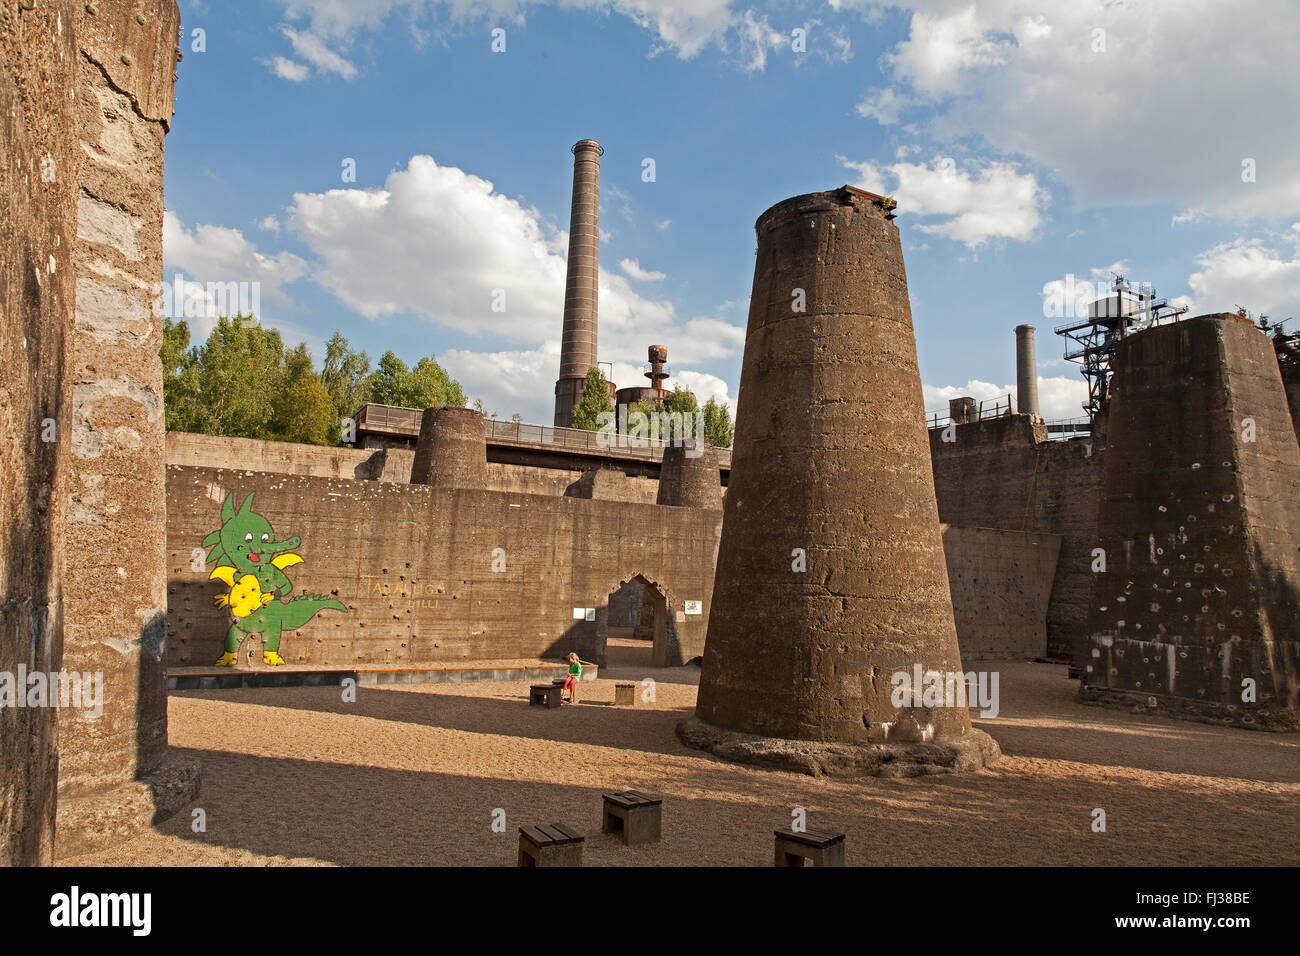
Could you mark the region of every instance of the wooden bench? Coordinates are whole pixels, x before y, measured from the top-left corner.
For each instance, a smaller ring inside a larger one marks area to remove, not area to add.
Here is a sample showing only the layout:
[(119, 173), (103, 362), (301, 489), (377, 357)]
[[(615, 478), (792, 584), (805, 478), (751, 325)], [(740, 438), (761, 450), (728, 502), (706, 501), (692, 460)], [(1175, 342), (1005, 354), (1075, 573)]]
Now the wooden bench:
[(524, 867), (557, 866), (581, 866), (584, 837), (562, 824), (553, 823), (546, 825), (519, 827), (520, 836), (517, 866)]
[(657, 842), (661, 839), (661, 799), (652, 798), (636, 790), (605, 794), (603, 798), (602, 832), (619, 836), (625, 845), (632, 845)]
[(809, 829), (800, 833), (788, 828), (775, 830), (775, 853), (774, 866), (779, 867), (802, 867), (807, 860), (814, 866), (845, 866), (845, 834), (822, 830)]
[(636, 684), (629, 682), (620, 682), (615, 684), (615, 700), (614, 702), (616, 706), (635, 706), (635, 696)]
[(548, 708), (559, 708), (561, 704), (561, 698), (562, 684), (547, 684), (537, 683), (530, 686), (530, 706), (539, 705)]

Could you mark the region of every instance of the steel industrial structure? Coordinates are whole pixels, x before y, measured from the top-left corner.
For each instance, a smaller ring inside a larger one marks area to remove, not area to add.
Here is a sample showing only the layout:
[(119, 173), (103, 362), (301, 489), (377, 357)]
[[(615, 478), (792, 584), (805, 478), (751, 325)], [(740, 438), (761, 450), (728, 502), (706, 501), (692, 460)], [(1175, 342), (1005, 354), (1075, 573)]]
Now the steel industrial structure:
[(1158, 298), (1153, 288), (1143, 284), (1134, 290), (1122, 275), (1113, 272), (1114, 280), (1112, 284), (1113, 295), (1096, 300), (1090, 305), (1088, 317), (1056, 327), (1054, 331), (1075, 345), (1072, 351), (1069, 345), (1063, 358), (1080, 364), (1089, 389), (1088, 401), (1082, 405), (1092, 423), (1108, 398), (1110, 378), (1110, 362), (1120, 339), (1131, 332), (1175, 321), (1187, 311), (1186, 307), (1171, 306), (1167, 299)]

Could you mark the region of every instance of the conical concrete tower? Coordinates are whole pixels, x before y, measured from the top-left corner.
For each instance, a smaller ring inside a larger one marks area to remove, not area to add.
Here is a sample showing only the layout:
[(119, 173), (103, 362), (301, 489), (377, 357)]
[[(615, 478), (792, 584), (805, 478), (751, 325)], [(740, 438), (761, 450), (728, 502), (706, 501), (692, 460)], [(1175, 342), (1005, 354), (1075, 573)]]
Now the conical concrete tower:
[(921, 388), (899, 233), (880, 197), (847, 187), (788, 199), (765, 212), (756, 223), (758, 250), (739, 394), (734, 450), (696, 716), (678, 726), (683, 741), (727, 757), (811, 772), (904, 775), (980, 767), (1000, 755), (992, 739), (971, 727), (964, 694), (950, 707), (895, 693), (895, 674), (962, 674), (935, 496)]

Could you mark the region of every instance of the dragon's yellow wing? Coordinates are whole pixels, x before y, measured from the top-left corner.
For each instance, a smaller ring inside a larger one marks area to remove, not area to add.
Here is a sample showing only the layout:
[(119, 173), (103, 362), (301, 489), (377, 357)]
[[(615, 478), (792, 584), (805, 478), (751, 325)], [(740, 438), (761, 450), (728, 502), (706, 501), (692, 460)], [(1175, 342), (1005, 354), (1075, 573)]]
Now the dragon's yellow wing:
[(234, 583), (235, 568), (228, 566), (219, 566), (214, 568), (209, 577), (210, 580), (215, 579), (222, 581), (228, 586), (233, 587)]
[(285, 553), (279, 555), (272, 559), (271, 564), (276, 568), (282, 570), (287, 567), (290, 567), (305, 561), (299, 555), (292, 553)]

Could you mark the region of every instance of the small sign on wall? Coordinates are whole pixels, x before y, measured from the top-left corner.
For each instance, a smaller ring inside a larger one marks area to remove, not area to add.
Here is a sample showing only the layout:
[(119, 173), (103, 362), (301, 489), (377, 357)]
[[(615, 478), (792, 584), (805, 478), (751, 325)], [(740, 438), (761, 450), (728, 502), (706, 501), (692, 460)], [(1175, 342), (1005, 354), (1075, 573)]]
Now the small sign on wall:
[(686, 620), (686, 616), (684, 612), (680, 611), (675, 611), (675, 622), (683, 622)]
[(688, 600), (684, 602), (684, 613), (687, 615), (698, 615), (702, 614), (702, 601), (697, 601)]
[(573, 610), (573, 620), (595, 621), (595, 608), (589, 608), (575, 607)]

